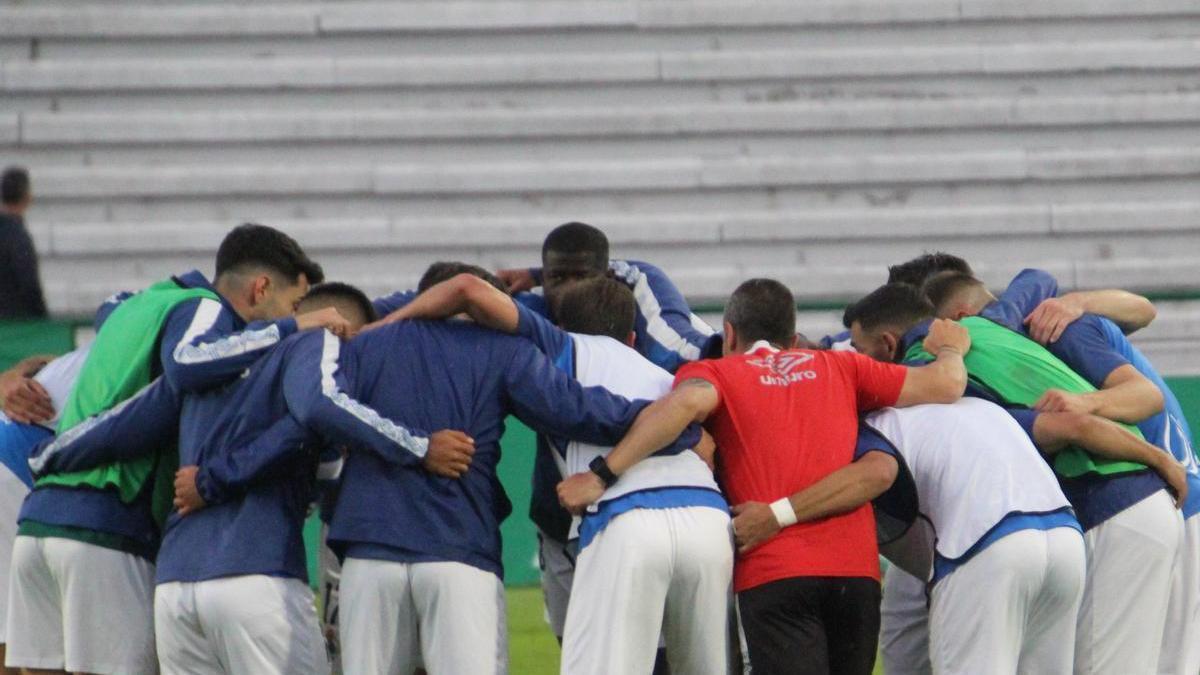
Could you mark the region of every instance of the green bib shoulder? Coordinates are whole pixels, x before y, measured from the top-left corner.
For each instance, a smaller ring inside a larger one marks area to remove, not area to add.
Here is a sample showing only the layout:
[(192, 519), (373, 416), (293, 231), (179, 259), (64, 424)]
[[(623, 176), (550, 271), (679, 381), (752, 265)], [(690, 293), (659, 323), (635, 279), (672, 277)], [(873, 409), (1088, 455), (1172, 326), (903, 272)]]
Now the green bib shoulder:
[[(1042, 346), (1025, 336), (985, 318), (969, 317), (960, 321), (971, 335), (972, 345), (964, 360), (971, 383), (989, 392), (998, 399), (1012, 405), (1032, 407), (1047, 389), (1058, 389), (1072, 393), (1092, 393), (1097, 389)], [(1138, 463), (1113, 461), (1093, 456), (1082, 449), (1071, 447), (1054, 456), (1054, 470), (1063, 477), (1074, 478), (1089, 474), (1113, 475), (1144, 470), (1144, 466)], [(906, 360), (930, 361), (934, 359), (919, 342), (910, 347), (905, 356)], [(1137, 427), (1121, 425), (1141, 438), (1141, 434)]]
[[(197, 298), (220, 300), (212, 290), (184, 288), (171, 279), (157, 283), (125, 301), (112, 313), (97, 336), (63, 411), (58, 430), (60, 434), (91, 417), (104, 412), (125, 401), (150, 384), (154, 361), (158, 356), (159, 340), (163, 325), (172, 310), (181, 303)], [(36, 486), (86, 487), (115, 490), (123, 502), (132, 503), (155, 475), (170, 477), (178, 458), (172, 452), (162, 452), (155, 456), (105, 465), (91, 470), (47, 475), (37, 480)], [(154, 502), (162, 499), (157, 494)], [(164, 481), (157, 480), (156, 487)]]

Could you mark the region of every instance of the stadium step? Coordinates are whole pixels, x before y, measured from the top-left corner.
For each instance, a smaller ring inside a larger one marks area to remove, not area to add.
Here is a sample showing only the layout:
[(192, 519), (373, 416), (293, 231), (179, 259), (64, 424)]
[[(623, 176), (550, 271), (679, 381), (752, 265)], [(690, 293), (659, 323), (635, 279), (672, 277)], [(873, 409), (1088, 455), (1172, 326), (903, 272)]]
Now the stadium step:
[(599, 109), (573, 108), (454, 110), (241, 111), (108, 113), (12, 113), (0, 116), (0, 140), (26, 147), (145, 144), (268, 144), (273, 143), (312, 144), (342, 141), (481, 140), (582, 138), (623, 140), (634, 137), (690, 139), (703, 136), (743, 134), (827, 134), (880, 131), (942, 133), (954, 130), (1024, 130), (1050, 128), (1113, 127), (1123, 125), (1200, 123), (1200, 93), (1172, 93), (1077, 97), (997, 97), (918, 100), (834, 100), (799, 103), (715, 104), (699, 108), (695, 106), (617, 107)]
[(219, 197), (292, 195), (309, 197), (347, 195), (446, 196), (502, 195), (663, 193), (784, 188), (833, 189), (856, 187), (1070, 182), (1087, 180), (1172, 178), (1200, 176), (1200, 147), (1108, 148), (1088, 150), (1021, 149), (962, 153), (839, 155), (825, 157), (699, 158), (603, 160), (584, 162), (516, 162), (467, 164), (340, 165), (320, 167), (272, 164), (223, 166), (134, 166), (54, 167), (39, 171), (39, 193), (44, 201), (90, 199)]
[(692, 83), (776, 80), (797, 81), (938, 76), (1077, 75), (1093, 73), (1191, 72), (1200, 67), (1200, 38), (1144, 41), (1066, 42), (1057, 43), (885, 48), (846, 48), (811, 50), (654, 52), (540, 55), (512, 54), (500, 60), (491, 56), (417, 57), (278, 57), (222, 59), (7, 60), (3, 69), (2, 92), (207, 91), (295, 89), (311, 90), (418, 87), (483, 87), (569, 84)]
[(893, 25), (962, 23), (1003, 20), (1024, 21), (1061, 18), (1076, 20), (1191, 16), (1199, 12), (1190, 0), (1154, 0), (1132, 4), (1118, 0), (1041, 3), (1024, 0), (828, 0), (801, 4), (775, 1), (753, 2), (604, 0), (496, 2), (296, 2), (284, 4), (276, 0), (272, 5), (216, 3), (184, 3), (168, 6), (150, 4), (121, 6), (69, 3), (73, 11), (63, 13), (60, 3), (40, 2), (34, 5), (12, 2), (0, 4), (0, 38), (82, 37), (95, 38), (141, 38), (186, 36), (271, 35), (302, 36), (319, 34), (446, 31), (525, 31), (575, 29), (667, 29)]
[[(1171, 203), (1112, 203), (950, 208), (750, 212), (732, 213), (629, 214), (597, 215), (592, 221), (603, 227), (613, 246), (692, 244), (700, 246), (759, 244), (810, 244), (818, 242), (866, 242), (882, 240), (921, 240), (937, 237), (977, 237), (1012, 238), (1042, 235), (1082, 236), (1121, 233), (1131, 229), (1146, 233), (1200, 233), (1200, 202)], [(273, 222), (317, 250), (440, 249), (458, 245), (510, 247), (536, 251), (552, 222), (540, 217), (293, 219)], [(37, 230), (39, 250), (57, 256), (181, 253), (205, 253), (229, 229), (230, 223), (222, 221), (133, 223), (108, 222), (58, 223)]]

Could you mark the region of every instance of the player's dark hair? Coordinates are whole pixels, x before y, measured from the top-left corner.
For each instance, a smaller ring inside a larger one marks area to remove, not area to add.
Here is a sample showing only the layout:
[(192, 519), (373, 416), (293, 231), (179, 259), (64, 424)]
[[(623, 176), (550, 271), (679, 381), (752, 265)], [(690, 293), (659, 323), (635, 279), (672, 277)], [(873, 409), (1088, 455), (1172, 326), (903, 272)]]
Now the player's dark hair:
[(545, 238), (542, 249), (543, 262), (548, 252), (567, 254), (590, 254), (590, 261), (593, 267), (601, 272), (607, 270), (609, 258), (609, 245), (606, 235), (596, 227), (580, 222), (569, 222), (554, 228)]
[(507, 295), (509, 292), (506, 285), (494, 275), (480, 266), (454, 261), (439, 261), (430, 265), (422, 276), (417, 287), (418, 292), (422, 292), (439, 283), (443, 282), (463, 273), (467, 273), (480, 278)]
[(872, 331), (880, 327), (894, 328), (900, 331), (906, 331), (921, 321), (934, 317), (934, 308), (915, 286), (904, 283), (889, 283), (877, 289), (845, 309), (842, 323), (848, 328), (857, 320), (864, 331)]
[(307, 302), (323, 298), (327, 298), (349, 302), (357, 307), (362, 313), (367, 323), (375, 321), (378, 317), (373, 304), (364, 292), (358, 288), (349, 284), (335, 281), (336, 282), (324, 282), (310, 288), (301, 302)]
[(966, 289), (986, 289), (985, 284), (971, 275), (953, 271), (949, 271), (934, 275), (928, 279), (921, 289), (922, 294), (927, 298), (939, 315), (946, 305)]
[(631, 291), (626, 285), (611, 278), (601, 276), (587, 279), (570, 284), (562, 294), (557, 307), (556, 317), (561, 328), (571, 332), (590, 335), (604, 335), (623, 342), (634, 329), (636, 317), (636, 302)]
[(259, 224), (247, 223), (238, 226), (228, 233), (218, 249), (216, 261), (216, 274), (218, 278), (227, 273), (239, 273), (260, 269), (272, 272), (293, 283), (297, 281), (300, 274), (304, 273), (309, 284), (318, 284), (324, 281), (324, 274), (320, 265), (310, 259), (294, 239), (281, 231)]
[(944, 252), (933, 252), (924, 254), (901, 264), (889, 266), (887, 283), (906, 283), (919, 288), (932, 276), (938, 273), (946, 271), (954, 271), (973, 276), (974, 273), (970, 266), (963, 258)]
[(778, 281), (772, 279), (756, 278), (743, 282), (732, 294), (725, 308), (724, 318), (737, 332), (738, 341), (747, 345), (763, 339), (777, 346), (790, 346), (795, 336), (796, 312), (794, 296), (788, 288)]
[(11, 206), (19, 204), (27, 198), (30, 192), (31, 182), (28, 171), (21, 167), (14, 167), (5, 168), (0, 180), (0, 198), (4, 205)]

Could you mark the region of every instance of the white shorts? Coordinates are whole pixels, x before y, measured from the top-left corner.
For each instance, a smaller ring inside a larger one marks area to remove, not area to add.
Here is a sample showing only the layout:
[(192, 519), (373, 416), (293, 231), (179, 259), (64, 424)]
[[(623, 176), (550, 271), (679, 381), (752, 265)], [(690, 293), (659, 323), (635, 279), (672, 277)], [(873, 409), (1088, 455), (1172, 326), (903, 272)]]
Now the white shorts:
[(1156, 669), (1163, 639), (1171, 580), (1183, 531), (1182, 516), (1165, 490), (1160, 490), (1085, 533), (1088, 560), (1087, 577), (1077, 628), (1074, 672), (1078, 674), (1153, 673)]
[(880, 650), (884, 671), (890, 675), (929, 675), (932, 671), (929, 649), (929, 614), (924, 581), (893, 565), (888, 568), (884, 577), (881, 607)]
[(19, 511), (29, 491), (25, 484), (7, 468), (0, 464), (0, 645), (6, 641), (7, 611), (12, 554), (17, 532)]
[(1185, 520), (1183, 536), (1172, 581), (1162, 648), (1159, 659), (1158, 672), (1163, 675), (1195, 675), (1200, 672), (1200, 513)]
[(1021, 530), (1001, 537), (933, 586), (930, 609), (930, 656), (935, 673), (971, 675), (1010, 675), (1014, 673), (1054, 675), (1070, 673), (1078, 611), (1082, 595), (1086, 563), (1082, 536), (1074, 529), (1062, 527), (1048, 530)]
[(506, 673), (508, 659), (503, 582), (494, 574), (459, 562), (404, 563), (348, 557), (342, 569), (340, 597), (340, 639), (345, 673), (409, 674), (423, 664), (430, 673), (485, 675)]
[(149, 561), (131, 554), (68, 539), (17, 536), (13, 550), (9, 603), (6, 666), (36, 669), (64, 669), (71, 672), (124, 675), (156, 672), (152, 597), (154, 566)]
[(579, 554), (563, 638), (562, 674), (650, 673), (654, 666), (661, 628), (671, 672), (722, 675), (727, 672), (730, 646), (728, 627), (733, 561), (729, 514), (707, 506), (657, 509), (633, 509), (614, 518)]
[(253, 575), (246, 575), (195, 582), (171, 582), (158, 585), (155, 594), (155, 626), (159, 659), (164, 675), (222, 675), (228, 673), (252, 673), (256, 675), (327, 675), (330, 671), (324, 644), (320, 631), (311, 589), (299, 579)]
[(575, 560), (566, 544), (555, 540), (538, 529), (540, 581), (543, 593), (546, 620), (555, 636), (561, 642), (565, 625), (568, 605), (575, 571)]

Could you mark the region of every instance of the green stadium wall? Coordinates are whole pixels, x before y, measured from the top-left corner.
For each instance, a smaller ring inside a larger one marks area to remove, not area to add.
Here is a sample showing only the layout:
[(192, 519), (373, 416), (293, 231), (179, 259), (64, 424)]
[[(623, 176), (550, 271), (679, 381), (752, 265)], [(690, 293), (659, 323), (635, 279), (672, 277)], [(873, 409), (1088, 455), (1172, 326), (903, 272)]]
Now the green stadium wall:
[[(527, 517), (531, 493), (531, 476), (536, 447), (536, 438), (533, 432), (515, 419), (510, 419), (502, 443), (502, 457), (499, 469), (500, 478), (513, 504), (513, 514), (502, 525), (504, 552), (505, 583), (509, 585), (525, 585), (537, 583), (538, 577), (536, 530)], [(61, 354), (73, 348), (76, 322), (54, 321), (0, 323), (0, 371), (30, 354), (47, 353)], [(1167, 381), (1179, 399), (1193, 429), (1200, 429), (1200, 377), (1167, 377)], [(310, 578), (316, 584), (316, 549), (319, 533), (319, 523), (314, 516), (306, 525), (305, 535), (309, 550)]]

